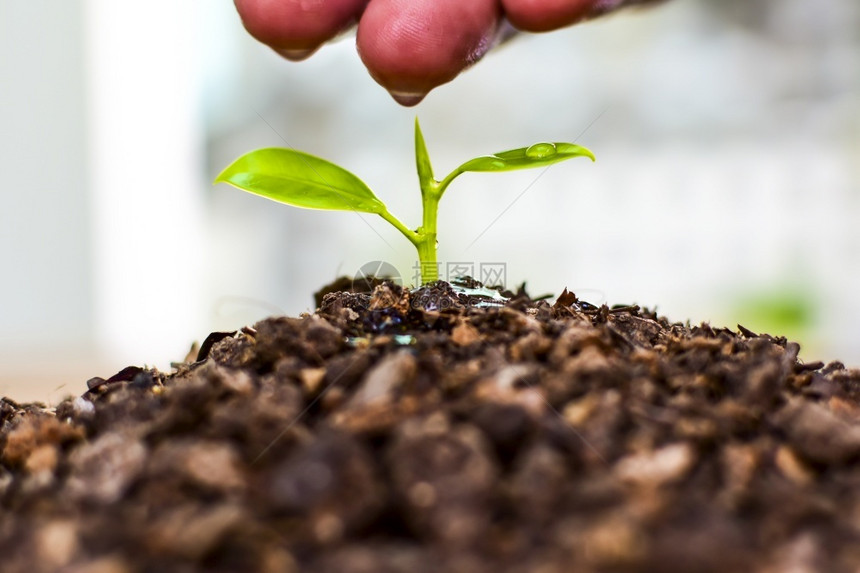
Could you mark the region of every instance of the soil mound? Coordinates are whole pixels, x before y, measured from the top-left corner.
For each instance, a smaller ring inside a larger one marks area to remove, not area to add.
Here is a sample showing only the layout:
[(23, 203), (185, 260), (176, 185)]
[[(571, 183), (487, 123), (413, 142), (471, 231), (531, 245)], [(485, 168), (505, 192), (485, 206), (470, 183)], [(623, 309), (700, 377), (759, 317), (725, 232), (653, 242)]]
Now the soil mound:
[(234, 333), (212, 333), (196, 354), (170, 374), (131, 366), (109, 379), (91, 379), (87, 393), (53, 407), (0, 400), (0, 570), (108, 573), (163, 571), (363, 572), (561, 572), (856, 571), (860, 565), (860, 372), (835, 363), (800, 363), (796, 343), (752, 332), (672, 323), (638, 307), (593, 307), (565, 291), (554, 304), (533, 301), (522, 289), (503, 304), (498, 297), (468, 296), (441, 282), (414, 292), (386, 283), (367, 294), (334, 291), (323, 295), (318, 313), (300, 318), (272, 318)]

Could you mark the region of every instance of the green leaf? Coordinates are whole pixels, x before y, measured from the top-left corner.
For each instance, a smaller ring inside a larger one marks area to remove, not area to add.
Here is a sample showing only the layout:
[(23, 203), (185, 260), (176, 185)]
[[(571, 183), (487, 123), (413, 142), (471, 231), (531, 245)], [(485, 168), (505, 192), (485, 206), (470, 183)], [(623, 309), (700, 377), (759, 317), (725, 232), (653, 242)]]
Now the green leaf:
[(424, 138), (420, 128), (417, 116), (415, 122), (415, 145), (416, 163), (419, 180), (422, 191), (432, 187), (431, 183), (434, 182), (432, 166), (429, 157)]
[(552, 143), (542, 142), (530, 146), (479, 157), (468, 161), (456, 169), (454, 173), (508, 171), (546, 166), (576, 157), (588, 157), (594, 161), (595, 157), (591, 151), (584, 147), (575, 144), (562, 142)]
[(328, 161), (303, 152), (281, 148), (264, 148), (244, 154), (219, 174), (215, 181), (230, 184), (238, 188), (279, 202), (302, 208), (314, 209), (356, 211), (380, 214), (386, 211), (386, 207), (360, 179), (350, 172)]

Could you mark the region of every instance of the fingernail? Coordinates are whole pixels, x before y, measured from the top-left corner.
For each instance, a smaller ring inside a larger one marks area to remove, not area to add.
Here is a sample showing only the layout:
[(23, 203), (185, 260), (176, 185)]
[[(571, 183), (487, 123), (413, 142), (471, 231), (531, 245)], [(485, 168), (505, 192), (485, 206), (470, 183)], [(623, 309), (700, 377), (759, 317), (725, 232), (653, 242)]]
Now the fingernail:
[(285, 58), (291, 61), (301, 61), (306, 59), (312, 55), (316, 50), (314, 49), (275, 49), (275, 51)]
[(411, 107), (416, 105), (422, 101), (426, 96), (427, 94), (391, 91), (390, 94), (396, 102), (406, 107)]

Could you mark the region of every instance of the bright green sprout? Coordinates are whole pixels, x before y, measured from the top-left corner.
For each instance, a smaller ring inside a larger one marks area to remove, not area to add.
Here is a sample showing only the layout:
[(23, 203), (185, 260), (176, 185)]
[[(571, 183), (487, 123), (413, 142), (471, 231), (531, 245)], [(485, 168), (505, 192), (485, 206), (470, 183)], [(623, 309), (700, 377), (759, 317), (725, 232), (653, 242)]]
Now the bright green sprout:
[(591, 151), (581, 146), (570, 143), (539, 143), (526, 147), (475, 158), (461, 165), (441, 180), (435, 179), (423, 136), (416, 117), (415, 128), (416, 161), (423, 206), (423, 223), (417, 229), (411, 230), (389, 212), (387, 208), (357, 176), (330, 162), (303, 152), (281, 148), (264, 148), (243, 155), (219, 174), (215, 181), (227, 183), (246, 191), (283, 203), (299, 207), (313, 209), (353, 211), (378, 214), (404, 235), (417, 248), (423, 283), (438, 281), (437, 246), (437, 224), (438, 204), (448, 186), (461, 173), (508, 171), (546, 166), (572, 158), (583, 156), (595, 159)]

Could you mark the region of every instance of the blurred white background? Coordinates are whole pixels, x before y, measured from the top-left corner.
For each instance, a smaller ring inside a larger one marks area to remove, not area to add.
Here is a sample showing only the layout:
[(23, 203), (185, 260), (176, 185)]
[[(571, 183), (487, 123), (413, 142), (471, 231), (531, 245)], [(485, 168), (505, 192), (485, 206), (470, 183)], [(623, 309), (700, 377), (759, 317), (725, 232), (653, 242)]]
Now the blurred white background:
[(256, 147), (289, 145), (327, 158), (355, 172), (410, 226), (421, 220), (413, 158), (412, 120), (419, 115), (438, 176), (470, 157), (546, 140), (576, 140), (595, 151), (599, 161), (575, 160), (541, 171), (465, 175), (450, 187), (440, 211), (441, 262), (506, 262), (508, 287), (527, 281), (531, 294), (558, 293), (566, 286), (593, 303), (640, 303), (674, 319), (766, 330), (801, 341), (805, 360), (836, 360), (860, 367), (860, 14), (859, 3), (840, 0), (676, 0), (649, 11), (629, 12), (552, 34), (520, 36), (413, 109), (400, 108), (367, 76), (348, 36), (298, 65), (283, 60), (245, 34), (230, 2), (205, 0), (137, 1), (0, 0), (0, 169), (3, 179), (0, 215), (0, 395), (53, 402), (84, 389), (89, 376), (109, 376), (128, 364), (150, 364), (165, 369), (213, 329), (234, 329), (274, 313), (313, 311), (312, 292), (341, 274), (352, 274), (367, 261), (390, 260), (409, 280), (415, 257), (412, 246), (376, 216), (292, 209), (209, 182), (235, 157)]

